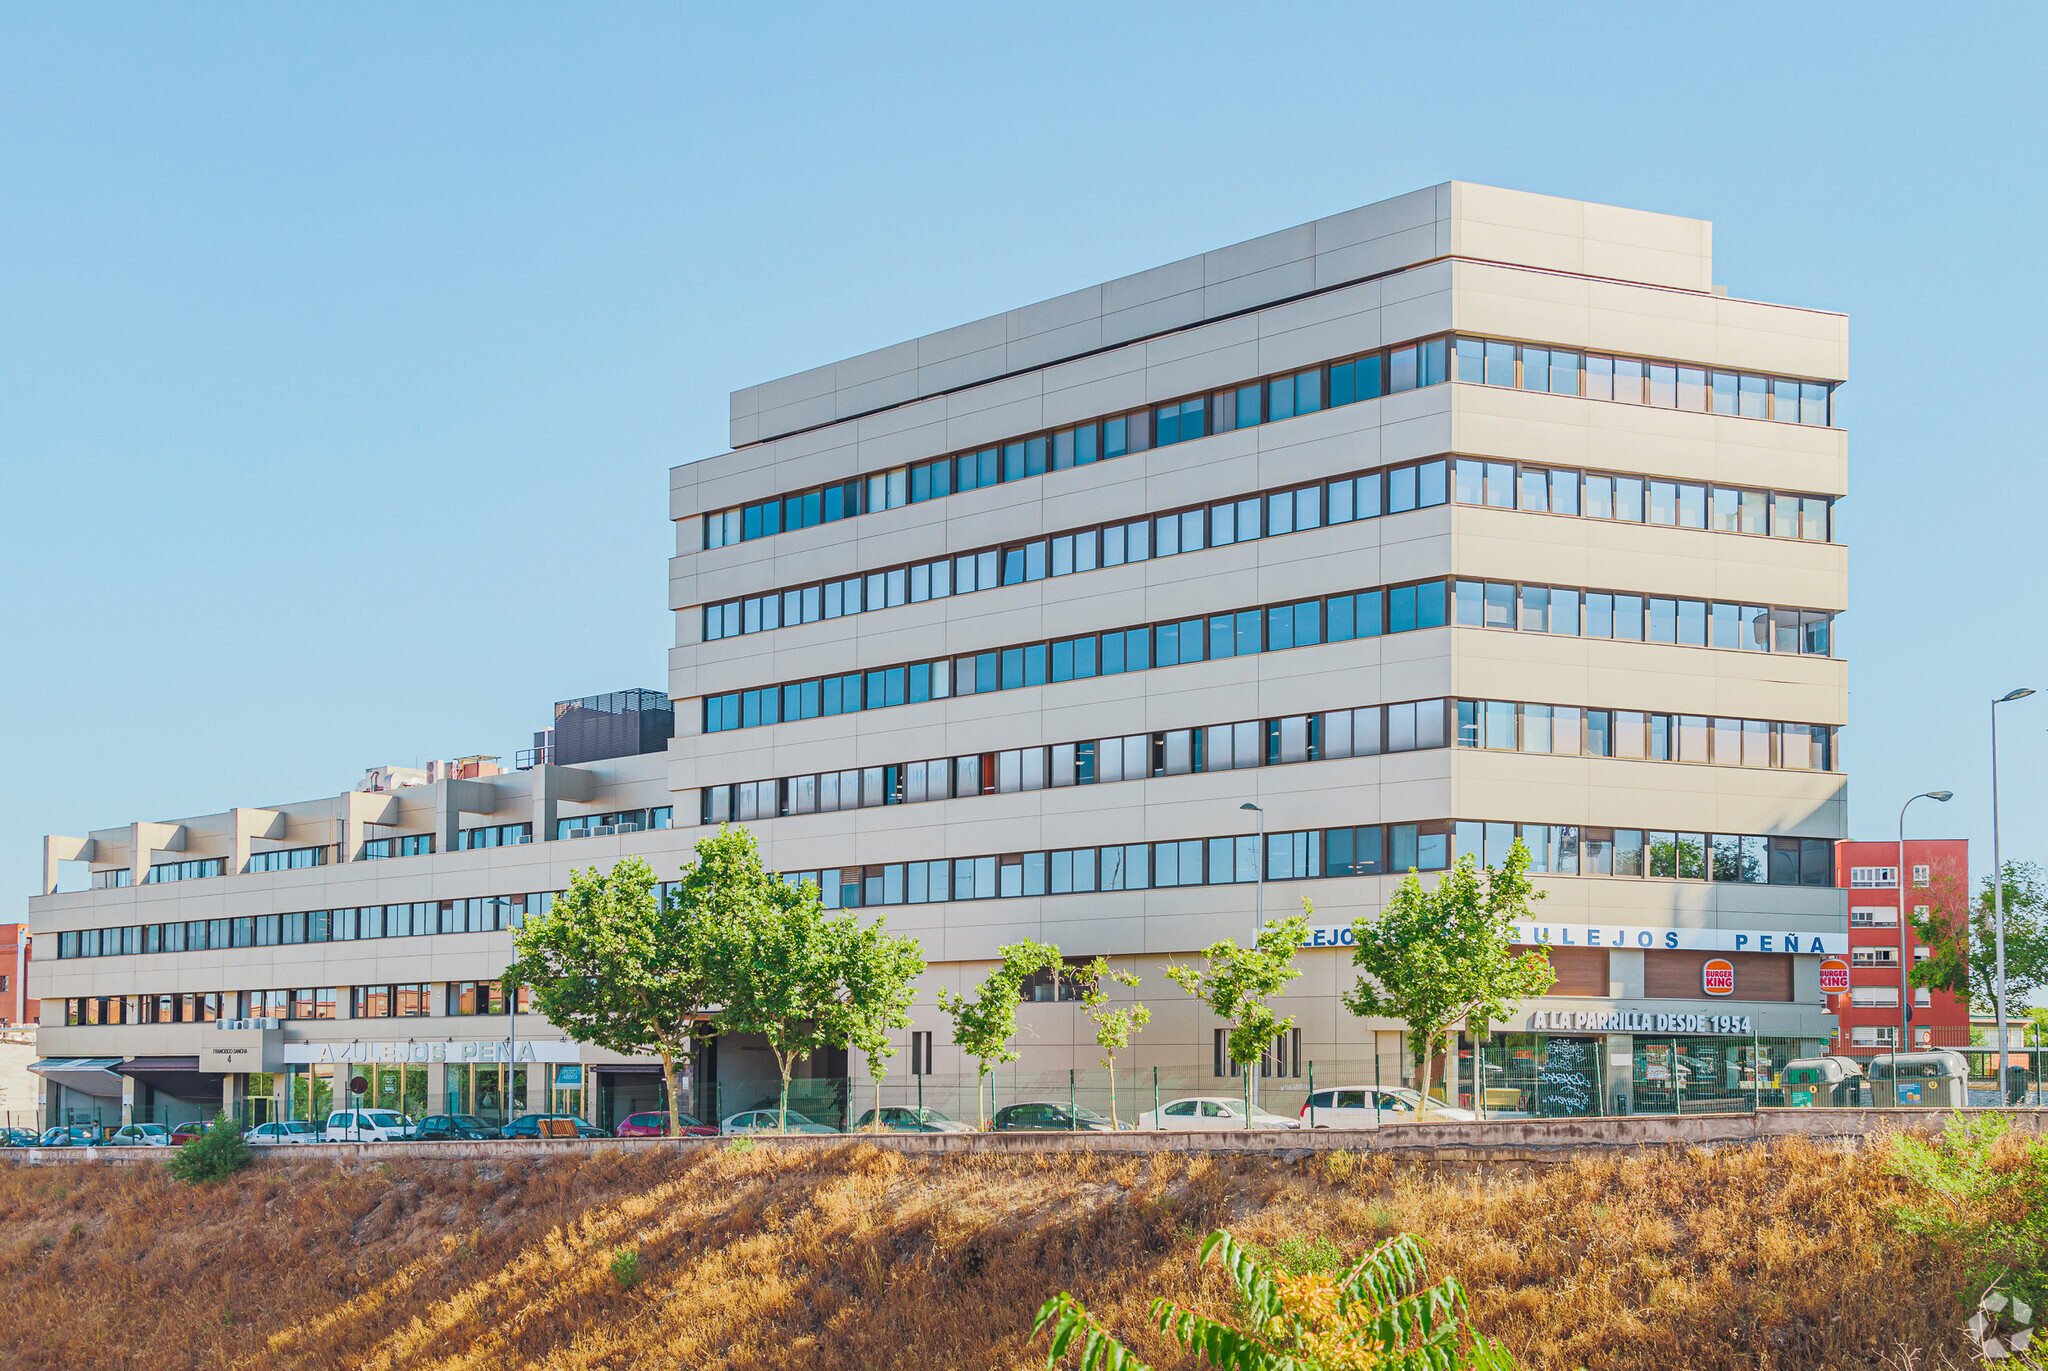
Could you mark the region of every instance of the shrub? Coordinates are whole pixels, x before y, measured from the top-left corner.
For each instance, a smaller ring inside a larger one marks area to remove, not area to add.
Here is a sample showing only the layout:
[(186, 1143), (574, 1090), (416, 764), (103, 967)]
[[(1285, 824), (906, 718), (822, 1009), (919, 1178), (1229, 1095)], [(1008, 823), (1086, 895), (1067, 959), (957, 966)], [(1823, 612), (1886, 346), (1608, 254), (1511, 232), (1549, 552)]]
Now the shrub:
[(617, 1249), (612, 1254), (610, 1262), (610, 1272), (621, 1288), (627, 1290), (631, 1289), (640, 1281), (639, 1259), (637, 1251), (633, 1249)]
[[(1426, 1286), (1427, 1268), (1419, 1242), (1403, 1234), (1367, 1252), (1348, 1268), (1330, 1275), (1313, 1269), (1324, 1253), (1313, 1247), (1293, 1255), (1302, 1272), (1269, 1265), (1220, 1229), (1203, 1242), (1200, 1261), (1217, 1254), (1234, 1281), (1243, 1309), (1242, 1326), (1233, 1326), (1158, 1298), (1151, 1309), (1158, 1328), (1216, 1366), (1241, 1371), (1393, 1371), (1425, 1366), (1435, 1371), (1514, 1371), (1513, 1356), (1466, 1324), (1465, 1293), (1454, 1279)], [(1078, 1342), (1081, 1371), (1149, 1371), (1124, 1346), (1098, 1324), (1070, 1294), (1062, 1291), (1040, 1307), (1033, 1333), (1051, 1328), (1050, 1367)]]
[(206, 1131), (182, 1144), (168, 1163), (168, 1170), (174, 1178), (187, 1184), (206, 1184), (224, 1179), (248, 1165), (253, 1156), (236, 1118), (223, 1112)]
[(1893, 1203), (1893, 1213), (1904, 1230), (1955, 1245), (1969, 1261), (1970, 1299), (1985, 1294), (1993, 1287), (2033, 1307), (2048, 1305), (2048, 1142), (2011, 1137), (2009, 1121), (1993, 1113), (1972, 1117), (1952, 1115), (1942, 1136), (1930, 1142), (1908, 1132), (1896, 1136), (1891, 1153), (1891, 1169), (1914, 1185), (1916, 1194)]

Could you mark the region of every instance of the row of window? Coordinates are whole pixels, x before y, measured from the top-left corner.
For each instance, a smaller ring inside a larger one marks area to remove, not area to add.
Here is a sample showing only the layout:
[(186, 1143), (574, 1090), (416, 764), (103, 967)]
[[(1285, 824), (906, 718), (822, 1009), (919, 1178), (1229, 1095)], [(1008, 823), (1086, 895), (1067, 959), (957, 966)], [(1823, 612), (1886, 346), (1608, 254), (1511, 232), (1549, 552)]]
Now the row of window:
[(523, 822), (459, 830), (457, 837), (457, 850), (473, 850), (527, 844), (533, 841), (531, 822)]
[[(206, 858), (151, 865), (145, 880), (147, 884), (162, 883), (223, 876), (227, 874), (225, 858)], [(132, 868), (121, 868), (93, 871), (90, 886), (95, 889), (124, 888), (133, 885)]]
[(322, 846), (252, 853), (244, 872), (253, 873), (306, 869), (327, 865), (329, 860), (330, 846)]
[[(507, 1003), (503, 982), (408, 983), (366, 986), (110, 996), (67, 998), (64, 1021), (68, 1026), (197, 1023), (239, 1019), (293, 1021), (432, 1016), (437, 999), (442, 1003), (444, 1016), (505, 1015)], [(519, 1012), (532, 1011), (532, 988), (519, 988)]]
[(1440, 505), (1450, 498), (1460, 503), (1687, 528), (1821, 541), (1830, 539), (1832, 500), (1828, 497), (1461, 458), (1407, 464), (1322, 483), (1180, 509), (1142, 519), (1086, 527), (1015, 545), (1001, 546), (704, 606), (703, 638), (710, 641), (1062, 576)]
[(517, 927), (548, 909), (554, 897), (550, 892), (448, 900), (193, 921), (64, 931), (56, 935), (59, 959), (201, 951), (455, 933), (500, 931)]
[(704, 547), (709, 549), (1056, 471), (1453, 380), (1666, 409), (1820, 426), (1831, 424), (1831, 384), (1491, 339), (1439, 336), (1043, 433), (1027, 435), (979, 449), (704, 515)]
[[(1518, 836), (1531, 854), (1531, 870), (1540, 874), (1827, 887), (1833, 881), (1831, 840), (1460, 820), (1298, 831), (1265, 835), (1263, 875), (1268, 881), (1442, 871), (1459, 855), (1470, 851), (1488, 866), (1501, 866)], [(1256, 882), (1262, 875), (1260, 841), (1256, 834), (1177, 841), (1115, 845), (782, 873), (789, 884), (817, 883), (828, 909)]]
[(672, 825), (672, 806), (558, 819), (557, 840), (638, 832), (653, 829), (667, 829)]
[(1461, 700), (1456, 702), (1456, 746), (1557, 755), (1586, 756), (1766, 768), (1831, 771), (1839, 768), (1835, 728), (1826, 725), (1511, 702)]
[[(714, 548), (853, 515), (883, 510), (1107, 460), (1163, 446), (1440, 383), (1447, 379), (1448, 339), (1439, 337), (1153, 406), (869, 476), (863, 481), (843, 482), (705, 516), (705, 548)], [(833, 513), (832, 491), (843, 491)]]
[(1510, 702), (1434, 699), (894, 764), (708, 787), (701, 791), (700, 823), (749, 822), (777, 817), (1362, 756), (1443, 747), (1448, 733), (1459, 746), (1548, 754), (1830, 771), (1837, 767), (1835, 729), (1822, 725)]
[(364, 841), (358, 860), (376, 860), (419, 855), (431, 855), (435, 849), (435, 839), (433, 834), (416, 834), (371, 839)]
[(703, 730), (710, 733), (969, 695), (1444, 626), (1449, 618), (1468, 626), (1746, 650), (1826, 655), (1831, 651), (1831, 612), (1742, 605), (1515, 583), (1436, 580), (1022, 646), (705, 697)]
[(709, 824), (1123, 781), (1444, 747), (1446, 731), (1446, 700), (1419, 701), (1100, 739), (710, 787), (702, 791), (700, 822)]

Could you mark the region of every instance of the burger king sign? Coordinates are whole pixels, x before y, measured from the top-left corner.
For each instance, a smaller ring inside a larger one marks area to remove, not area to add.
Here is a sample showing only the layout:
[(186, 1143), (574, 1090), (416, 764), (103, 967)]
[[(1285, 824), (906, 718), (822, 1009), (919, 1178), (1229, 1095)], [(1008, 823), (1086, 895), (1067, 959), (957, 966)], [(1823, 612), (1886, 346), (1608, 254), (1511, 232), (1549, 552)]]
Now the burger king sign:
[(1731, 961), (1724, 958), (1710, 958), (1702, 964), (1702, 989), (1707, 996), (1723, 997), (1733, 995), (1735, 988), (1735, 969)]
[(1847, 993), (1850, 989), (1850, 962), (1838, 957), (1823, 958), (1819, 965), (1820, 987), (1823, 993)]

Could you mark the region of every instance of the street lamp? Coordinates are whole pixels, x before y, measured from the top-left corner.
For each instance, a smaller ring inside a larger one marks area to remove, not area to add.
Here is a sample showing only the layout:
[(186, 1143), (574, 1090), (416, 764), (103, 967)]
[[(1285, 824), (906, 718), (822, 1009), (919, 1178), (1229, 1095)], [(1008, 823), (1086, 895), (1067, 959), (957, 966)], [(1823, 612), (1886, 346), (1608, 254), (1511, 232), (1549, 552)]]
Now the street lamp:
[(1999, 1062), (1998, 1081), (2000, 1105), (2007, 1102), (2008, 1053), (2005, 966), (2005, 925), (2003, 909), (2003, 874), (2001, 862), (1998, 799), (1997, 706), (2035, 694), (2033, 688), (2018, 688), (1991, 702), (1991, 726), (1994, 887), (1994, 926), (1996, 957), (1995, 997), (1996, 1001)]
[[(1898, 831), (1898, 863), (1895, 875), (1895, 886), (1898, 896), (1899, 949), (1900, 953), (1901, 1036), (1909, 1039), (1912, 1001), (1908, 977), (1911, 964), (1907, 941), (1907, 891), (1908, 870), (1906, 862), (1904, 827), (1906, 811), (1915, 800), (1926, 798), (1945, 803), (1952, 798), (1952, 791), (1939, 790), (1919, 794), (1909, 798), (1901, 808)], [(1894, 1105), (1899, 1102), (1897, 1064), (1899, 1045), (1895, 1041), (1891, 1074), (1892, 1078)]]
[[(1241, 810), (1254, 812), (1258, 817), (1256, 853), (1255, 919), (1253, 945), (1255, 951), (1257, 935), (1263, 930), (1263, 894), (1264, 870), (1266, 862), (1263, 838), (1264, 830), (1264, 812), (1260, 806), (1250, 801), (1240, 805)], [(1256, 1111), (1259, 1106), (1259, 1086), (1266, 1055), (1270, 1048), (1269, 1043), (1262, 1050), (1257, 1068), (1248, 1064), (1246, 1070), (1252, 1073), (1249, 1085), (1249, 1097), (1252, 1110)], [(1252, 1124), (1247, 1118), (1247, 1128)]]

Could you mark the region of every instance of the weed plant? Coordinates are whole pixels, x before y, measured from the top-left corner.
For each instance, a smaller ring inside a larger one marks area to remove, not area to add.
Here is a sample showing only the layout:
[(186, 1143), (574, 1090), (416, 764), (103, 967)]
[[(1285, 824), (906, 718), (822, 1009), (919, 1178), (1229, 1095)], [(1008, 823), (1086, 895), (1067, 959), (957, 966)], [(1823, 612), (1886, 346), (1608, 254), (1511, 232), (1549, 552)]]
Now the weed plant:
[(237, 1121), (232, 1115), (223, 1113), (203, 1132), (181, 1145), (167, 1164), (167, 1169), (172, 1177), (188, 1184), (208, 1184), (226, 1179), (250, 1163), (252, 1152)]

